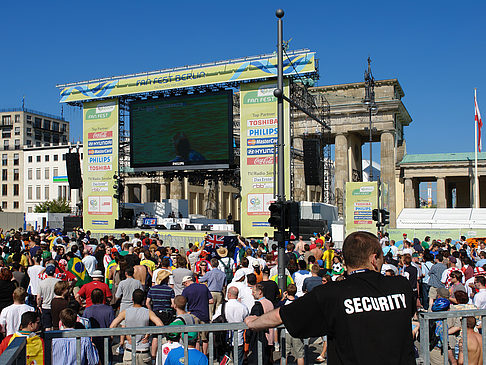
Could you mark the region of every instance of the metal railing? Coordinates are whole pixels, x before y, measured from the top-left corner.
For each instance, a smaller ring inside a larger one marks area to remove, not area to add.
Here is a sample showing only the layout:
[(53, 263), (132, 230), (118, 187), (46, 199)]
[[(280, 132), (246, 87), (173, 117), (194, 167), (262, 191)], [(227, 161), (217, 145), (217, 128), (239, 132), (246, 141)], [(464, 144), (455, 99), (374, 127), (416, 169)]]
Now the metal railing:
[[(467, 337), (467, 317), (480, 317), (483, 324), (486, 317), (486, 309), (477, 309), (473, 310), (465, 310), (438, 312), (419, 312), (420, 334), (420, 339), (419, 337), (420, 347), (419, 354), (424, 365), (430, 365), (429, 334), (429, 321), (442, 321), (443, 325), (442, 340), (443, 338), (442, 348), (446, 350), (443, 351), (443, 360), (445, 365), (449, 364), (448, 354), (449, 340), (447, 318), (460, 318), (461, 322), (461, 333), (463, 345), (463, 352), (464, 364), (468, 364)], [(482, 339), (483, 365), (486, 365), (486, 332), (483, 325)]]
[(6, 350), (4, 351), (0, 357), (0, 365), (26, 365), (26, 345), (27, 341), (25, 337), (16, 337), (10, 344)]
[[(214, 323), (206, 324), (191, 325), (135, 327), (130, 328), (98, 329), (85, 329), (62, 331), (50, 331), (44, 333), (44, 351), (46, 364), (52, 364), (52, 340), (58, 338), (71, 338), (76, 340), (76, 364), (82, 364), (81, 351), (81, 337), (103, 337), (103, 357), (103, 365), (109, 364), (110, 358), (111, 344), (110, 337), (114, 336), (129, 335), (133, 338), (137, 335), (144, 335), (149, 334), (157, 338), (157, 351), (158, 365), (162, 355), (162, 337), (168, 333), (177, 333), (186, 334), (181, 339), (184, 350), (184, 363), (188, 365), (188, 332), (208, 332), (208, 363), (213, 364), (220, 359), (215, 359), (215, 341), (214, 336), (215, 332), (231, 331), (231, 336), (227, 337), (227, 342), (230, 346), (233, 341), (231, 353), (226, 354), (232, 358), (233, 365), (239, 364), (238, 359), (239, 346), (244, 345), (239, 343), (238, 330), (244, 330), (248, 327), (243, 323)], [(0, 365), (26, 364), (26, 338), (19, 337), (14, 340), (0, 357)], [(280, 365), (286, 365), (288, 360), (286, 346), (286, 331), (283, 325), (277, 328), (281, 329), (280, 338)], [(264, 354), (263, 343), (258, 339), (257, 344), (257, 351), (258, 365), (262, 365), (264, 361)], [(309, 339), (304, 339), (305, 354), (304, 358), (305, 364), (310, 364), (309, 353)], [(131, 358), (132, 365), (136, 365), (136, 341), (132, 341)]]

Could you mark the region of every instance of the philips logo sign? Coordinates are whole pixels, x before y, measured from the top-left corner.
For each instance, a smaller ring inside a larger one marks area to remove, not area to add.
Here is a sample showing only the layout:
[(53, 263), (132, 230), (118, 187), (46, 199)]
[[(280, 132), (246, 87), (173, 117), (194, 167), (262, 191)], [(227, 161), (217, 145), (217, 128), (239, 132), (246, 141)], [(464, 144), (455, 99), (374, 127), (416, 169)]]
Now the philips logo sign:
[(278, 128), (263, 128), (259, 129), (250, 129), (247, 131), (247, 135), (250, 137), (262, 136), (273, 135), (277, 135), (278, 133)]
[(110, 156), (106, 156), (104, 157), (89, 157), (89, 162), (90, 164), (101, 163), (111, 163), (112, 161), (112, 157)]

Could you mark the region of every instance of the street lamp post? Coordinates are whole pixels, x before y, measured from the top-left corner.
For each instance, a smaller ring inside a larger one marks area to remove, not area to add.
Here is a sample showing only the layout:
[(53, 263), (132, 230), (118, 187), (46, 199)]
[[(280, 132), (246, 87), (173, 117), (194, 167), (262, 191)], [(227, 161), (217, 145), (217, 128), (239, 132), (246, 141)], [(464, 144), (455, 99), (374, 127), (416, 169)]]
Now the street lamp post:
[(365, 86), (365, 97), (363, 101), (369, 112), (369, 147), (370, 151), (369, 168), (369, 181), (373, 181), (372, 151), (372, 112), (377, 112), (377, 106), (375, 102), (374, 83), (374, 78), (371, 71), (371, 60), (368, 56), (368, 68), (365, 72), (364, 76)]

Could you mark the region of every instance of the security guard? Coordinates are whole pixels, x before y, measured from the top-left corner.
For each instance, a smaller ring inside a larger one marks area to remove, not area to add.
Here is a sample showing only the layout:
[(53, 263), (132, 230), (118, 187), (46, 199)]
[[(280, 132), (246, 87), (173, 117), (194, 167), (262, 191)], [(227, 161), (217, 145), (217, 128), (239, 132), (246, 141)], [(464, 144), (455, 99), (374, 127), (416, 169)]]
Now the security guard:
[(251, 316), (244, 321), (251, 330), (260, 330), (277, 326), (283, 322), (292, 337), (305, 338), (327, 335), (328, 341), (328, 364), (395, 364), (415, 364), (415, 360), (412, 336), (411, 319), (417, 309), (410, 285), (404, 277), (388, 277), (380, 274), (383, 258), (383, 253), (378, 238), (373, 234), (366, 232), (354, 232), (345, 239), (343, 246), (343, 253), (347, 271), (347, 280), (330, 283), (316, 287), (312, 291), (288, 305), (274, 310), (259, 317)]

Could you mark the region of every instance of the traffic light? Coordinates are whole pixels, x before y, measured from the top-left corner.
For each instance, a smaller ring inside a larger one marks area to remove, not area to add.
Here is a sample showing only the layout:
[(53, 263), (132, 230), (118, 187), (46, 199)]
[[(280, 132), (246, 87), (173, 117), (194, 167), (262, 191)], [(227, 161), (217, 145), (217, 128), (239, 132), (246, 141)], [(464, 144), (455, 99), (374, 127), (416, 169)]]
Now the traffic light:
[(284, 223), (285, 215), (285, 206), (284, 202), (280, 201), (276, 201), (276, 202), (270, 204), (269, 208), (270, 212), (270, 217), (268, 220), (269, 224), (273, 227), (278, 229), (282, 228), (285, 222)]
[(389, 216), (390, 218), (390, 213), (386, 210), (385, 209), (381, 209), (380, 211), (381, 217), (381, 225), (384, 226), (388, 225), (390, 223)]
[(373, 221), (377, 221), (377, 223), (380, 219), (380, 214), (379, 209), (373, 209), (372, 213), (372, 217)]

